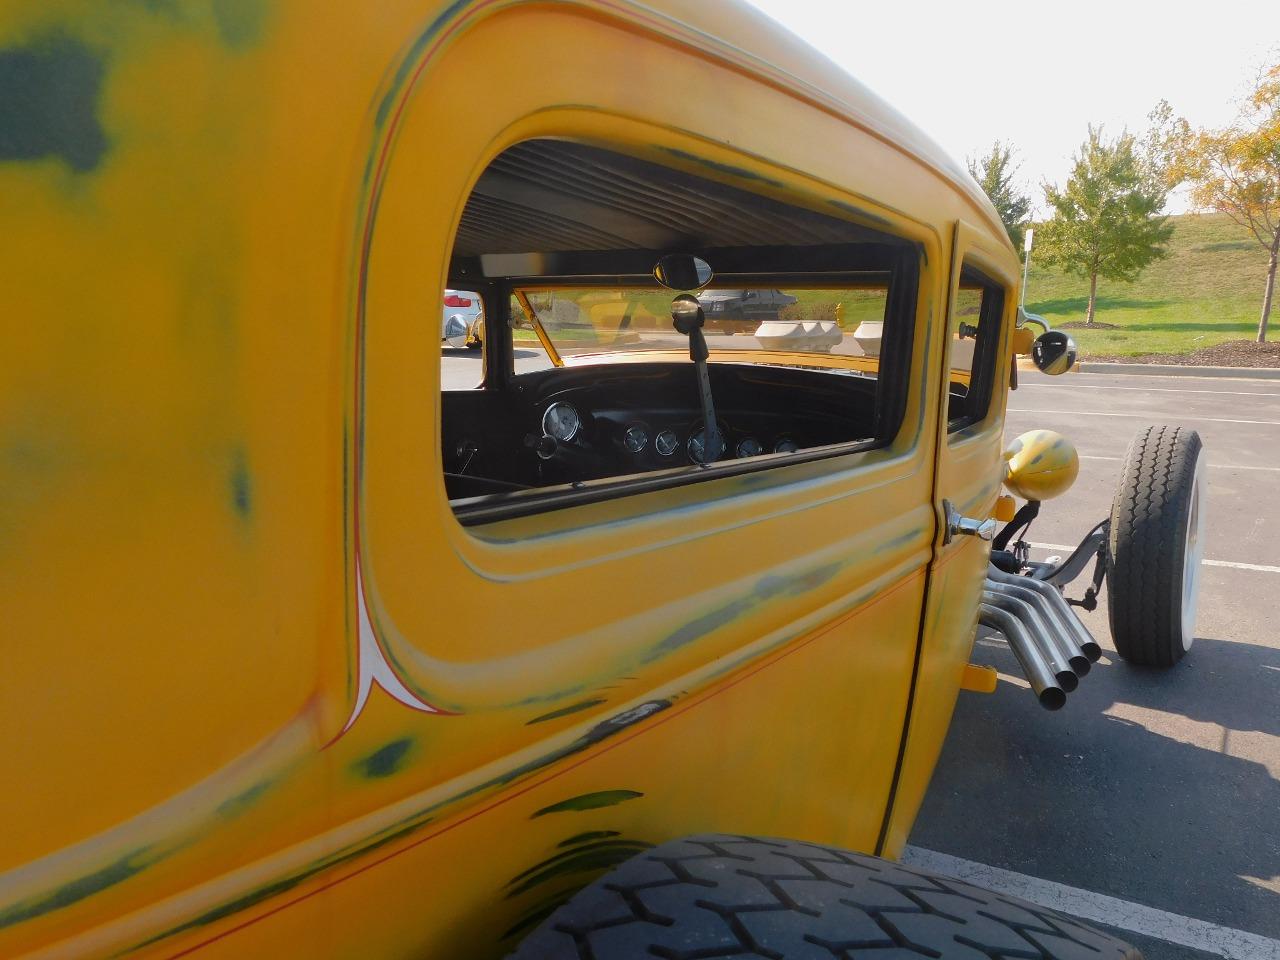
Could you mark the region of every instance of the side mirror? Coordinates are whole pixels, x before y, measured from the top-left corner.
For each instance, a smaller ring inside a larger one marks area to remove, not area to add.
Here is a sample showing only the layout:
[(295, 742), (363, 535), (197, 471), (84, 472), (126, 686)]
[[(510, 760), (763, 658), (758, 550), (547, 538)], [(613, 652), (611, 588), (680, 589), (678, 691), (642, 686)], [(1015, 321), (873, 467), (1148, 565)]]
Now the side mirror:
[(467, 324), (465, 319), (460, 315), (455, 314), (450, 316), (444, 323), (442, 340), (449, 346), (455, 348), (462, 348), (466, 346), (467, 332)]
[(1050, 375), (1059, 375), (1068, 372), (1076, 362), (1077, 350), (1075, 343), (1069, 335), (1060, 331), (1051, 330), (1038, 336), (1032, 345), (1031, 356), (1034, 364), (1040, 371)]
[(670, 254), (661, 258), (654, 267), (653, 276), (660, 284), (670, 289), (684, 291), (701, 289), (711, 282), (714, 275), (709, 264), (702, 259), (689, 254)]

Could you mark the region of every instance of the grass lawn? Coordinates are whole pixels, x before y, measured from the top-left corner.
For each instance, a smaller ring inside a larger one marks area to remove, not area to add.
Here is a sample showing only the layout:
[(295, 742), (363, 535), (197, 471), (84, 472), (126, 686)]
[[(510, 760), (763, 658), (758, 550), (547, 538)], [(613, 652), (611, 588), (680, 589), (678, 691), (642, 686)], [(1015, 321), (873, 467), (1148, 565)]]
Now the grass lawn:
[[(1083, 358), (1155, 354), (1184, 354), (1232, 340), (1252, 340), (1256, 335), (1268, 253), (1250, 234), (1221, 215), (1185, 215), (1171, 218), (1174, 228), (1169, 257), (1148, 267), (1134, 284), (1121, 284), (1100, 279), (1096, 319), (1116, 329), (1070, 329)], [(1028, 311), (1043, 315), (1055, 326), (1084, 319), (1087, 304), (1088, 281), (1037, 265), (1033, 250), (1026, 299)], [(800, 302), (788, 309), (792, 319), (832, 319), (836, 302), (842, 303), (843, 327), (852, 330), (861, 320), (880, 319), (883, 313), (883, 291), (792, 289)], [(647, 291), (637, 299), (637, 327), (666, 326), (670, 293)], [(594, 341), (599, 334), (586, 325), (582, 329), (560, 328), (552, 337), (563, 342)], [(1280, 304), (1274, 317), (1269, 340), (1280, 340)], [(532, 330), (518, 329), (513, 333), (517, 341), (537, 342)], [(600, 293), (583, 292), (584, 301), (596, 298)]]
[[(1186, 353), (1222, 342), (1256, 337), (1268, 253), (1249, 233), (1221, 215), (1186, 215), (1170, 218), (1174, 228), (1169, 258), (1152, 264), (1134, 284), (1121, 284), (1100, 279), (1095, 320), (1115, 325), (1118, 329), (1070, 330), (1084, 357), (1162, 353)], [(1027, 311), (1041, 314), (1054, 326), (1070, 321), (1083, 321), (1087, 306), (1088, 281), (1036, 266), (1034, 249), (1026, 296)], [(1280, 327), (1280, 318), (1273, 317), (1271, 331)], [(1268, 339), (1280, 339), (1280, 335), (1270, 331)]]

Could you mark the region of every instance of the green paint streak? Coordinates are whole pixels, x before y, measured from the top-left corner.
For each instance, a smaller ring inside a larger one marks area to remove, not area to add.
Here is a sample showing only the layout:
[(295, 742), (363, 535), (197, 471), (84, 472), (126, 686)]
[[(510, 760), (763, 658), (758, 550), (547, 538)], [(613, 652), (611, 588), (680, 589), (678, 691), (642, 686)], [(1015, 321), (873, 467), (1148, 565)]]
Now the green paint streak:
[(589, 831), (577, 834), (560, 842), (557, 846), (561, 848), (567, 847), (586, 842), (620, 836), (619, 831), (605, 830), (598, 831)]
[(892, 226), (891, 221), (884, 217), (845, 201), (835, 199), (831, 199), (827, 202), (832, 206), (863, 219), (888, 227)]
[(225, 45), (237, 52), (242, 52), (252, 47), (261, 39), (267, 18), (267, 5), (261, 0), (212, 0), (212, 11), (220, 38)]
[(243, 519), (248, 519), (251, 512), (251, 483), (246, 454), (243, 449), (238, 449), (233, 456), (228, 479), (232, 506), (237, 514)]
[(447, 22), (455, 18), (472, 0), (456, 0), (437, 16), (415, 40), (399, 66), (387, 92), (380, 101), (375, 114), (376, 125), (380, 128), (385, 124), (391, 113), (397, 95), (408, 80), (431, 40), (444, 26)]
[(778, 596), (801, 596), (813, 590), (832, 579), (845, 564), (838, 562), (834, 562), (796, 576), (788, 577), (769, 576), (762, 579), (757, 588), (757, 594), (766, 599)]
[(550, 881), (569, 875), (591, 871), (603, 871), (618, 865), (628, 860), (652, 845), (636, 842), (625, 848), (610, 849), (583, 853), (555, 864), (531, 876), (507, 894), (507, 899), (511, 899)]
[(0, 49), (0, 156), (0, 161), (36, 161), (48, 158), (61, 159), (74, 173), (86, 173), (99, 167), (109, 145), (97, 115), (106, 65), (101, 57), (81, 41), (58, 33), (38, 39), (26, 46)]
[(677, 148), (663, 147), (663, 151), (682, 160), (698, 164), (724, 174), (781, 188), (783, 184), (777, 180), (767, 177), (745, 168), (712, 160)]
[(611, 806), (644, 796), (642, 792), (623, 789), (594, 792), (567, 799), (543, 808), (532, 814), (531, 819), (554, 813), (569, 812), (577, 812)]
[(761, 604), (776, 597), (787, 596), (801, 596), (828, 581), (838, 573), (844, 564), (837, 562), (794, 576), (769, 575), (759, 580), (749, 595), (731, 601), (678, 628), (652, 648), (644, 657), (644, 662), (651, 662), (703, 637), (752, 611)]
[(907, 545), (922, 535), (924, 531), (922, 528), (914, 528), (909, 531), (883, 542), (876, 547), (874, 551), (876, 553), (889, 552), (899, 547)]
[(168, 930), (162, 932), (134, 946), (129, 952), (141, 949), (186, 931), (213, 923), (260, 903), (296, 887), (317, 874), (350, 861), (378, 849), (403, 837), (432, 821), (428, 819), (407, 828), (396, 830), (367, 845), (346, 848), (332, 855), (322, 858), (293, 874), (255, 889)]
[(414, 745), (413, 738), (402, 738), (389, 743), (351, 765), (354, 771), (365, 778), (381, 778), (393, 775), (401, 770)]
[(509, 708), (515, 708), (552, 703), (584, 692), (587, 686), (584, 682), (544, 694), (532, 695), (510, 704)]
[(670, 634), (645, 655), (644, 662), (652, 662), (705, 636), (741, 617), (756, 607), (760, 601), (754, 597), (745, 597), (731, 602), (711, 611), (684, 625)]
[(240, 815), (264, 796), (275, 784), (275, 780), (267, 780), (256, 784), (231, 797), (219, 805), (216, 809), (217, 816), (229, 819)]
[[(158, 934), (132, 949), (140, 949), (188, 930), (215, 922), (297, 886), (314, 875), (368, 854), (415, 832), (434, 821), (434, 812), (496, 787), (504, 786), (523, 776), (549, 766), (562, 759), (596, 744), (629, 726), (611, 717), (568, 745), (419, 810), (387, 828), (385, 832), (351, 845), (321, 859), (295, 873), (212, 909), (180, 925)], [(561, 802), (534, 813), (531, 818), (554, 812), (593, 809), (612, 805), (643, 796), (639, 791), (616, 790), (589, 794)], [(637, 721), (653, 713), (636, 714)], [(635, 714), (634, 710), (619, 715)]]
[[(723, 661), (719, 667), (706, 675), (705, 681), (709, 682), (732, 673), (750, 660), (757, 660), (790, 643), (803, 635), (803, 631), (792, 631), (774, 641), (762, 649), (745, 655)], [(847, 609), (855, 609), (870, 600), (879, 591), (871, 590), (865, 590), (861, 593), (854, 596), (848, 605)]]
[(135, 876), (163, 858), (148, 846), (135, 850), (100, 869), (56, 888), (53, 892), (45, 896), (17, 903), (0, 912), (0, 929), (27, 921), (73, 904)]
[(519, 873), (506, 884), (509, 889), (548, 868), (586, 855), (611, 850), (630, 850), (636, 852), (650, 847), (652, 845), (641, 841), (606, 839), (563, 851), (552, 856)]
[(539, 716), (527, 721), (525, 725), (531, 725), (555, 719), (604, 704), (608, 701), (603, 698), (592, 698)]

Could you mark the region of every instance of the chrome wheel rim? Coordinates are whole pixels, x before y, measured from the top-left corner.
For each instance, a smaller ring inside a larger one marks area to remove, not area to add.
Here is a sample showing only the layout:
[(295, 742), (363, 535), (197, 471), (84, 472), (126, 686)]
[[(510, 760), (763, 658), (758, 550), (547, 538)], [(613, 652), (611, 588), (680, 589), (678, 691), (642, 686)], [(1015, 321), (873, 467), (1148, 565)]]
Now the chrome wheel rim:
[(1199, 581), (1204, 549), (1204, 524), (1205, 520), (1204, 497), (1204, 476), (1201, 463), (1198, 457), (1192, 484), (1187, 520), (1182, 579), (1181, 614), (1181, 642), (1184, 651), (1189, 650), (1194, 640), (1198, 609)]

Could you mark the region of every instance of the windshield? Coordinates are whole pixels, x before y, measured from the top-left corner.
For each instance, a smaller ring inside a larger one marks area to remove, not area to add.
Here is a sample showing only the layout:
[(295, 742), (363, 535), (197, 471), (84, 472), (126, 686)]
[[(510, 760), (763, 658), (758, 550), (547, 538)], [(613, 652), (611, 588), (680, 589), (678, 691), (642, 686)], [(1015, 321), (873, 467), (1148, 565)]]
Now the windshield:
[[(696, 294), (706, 318), (704, 330), (713, 359), (734, 360), (728, 351), (755, 352), (749, 359), (768, 362), (770, 353), (779, 355), (778, 362), (787, 362), (783, 355), (809, 354), (807, 365), (823, 365), (821, 357), (831, 357), (830, 366), (849, 368), (851, 358), (864, 358), (861, 367), (876, 367), (887, 300), (888, 278), (875, 278), (864, 285), (833, 288), (811, 286), (708, 288)], [(566, 358), (609, 354), (688, 350), (688, 340), (674, 330), (669, 314), (672, 292), (653, 288), (565, 287), (528, 287), (517, 291), (511, 314), (519, 319), (532, 310), (558, 354)], [(533, 330), (516, 327), (516, 339), (537, 339)]]

